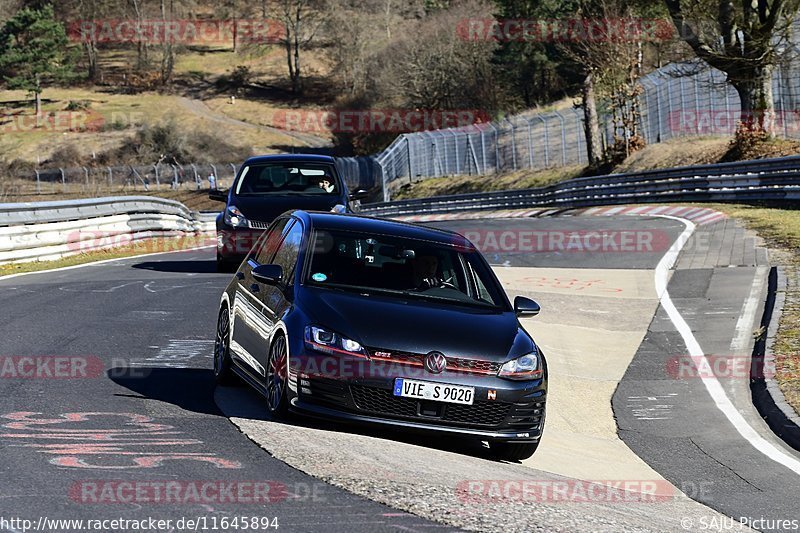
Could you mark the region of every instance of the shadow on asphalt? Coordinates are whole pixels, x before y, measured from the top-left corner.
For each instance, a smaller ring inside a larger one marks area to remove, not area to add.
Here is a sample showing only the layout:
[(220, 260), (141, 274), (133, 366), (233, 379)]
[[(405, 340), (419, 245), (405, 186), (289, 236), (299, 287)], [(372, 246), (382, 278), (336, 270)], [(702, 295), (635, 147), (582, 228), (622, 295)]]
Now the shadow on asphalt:
[(215, 260), (188, 260), (184, 261), (148, 261), (139, 263), (132, 265), (132, 268), (159, 272), (176, 273), (198, 273), (202, 274), (209, 273), (217, 273)]
[(116, 394), (125, 397), (142, 397), (172, 404), (184, 410), (204, 414), (260, 420), (271, 423), (286, 424), (318, 430), (348, 433), (399, 442), (487, 459), (492, 459), (489, 449), (479, 441), (468, 439), (426, 434), (418, 434), (338, 422), (334, 423), (327, 420), (295, 415), (288, 421), (282, 421), (271, 418), (267, 411), (264, 398), (256, 391), (244, 385), (221, 388), (224, 393), (231, 396), (234, 401), (228, 403), (227, 412), (223, 413), (214, 401), (215, 382), (212, 369), (148, 367), (121, 367), (109, 369), (108, 378), (129, 390), (133, 394)]
[(345, 433), (401, 442), (408, 444), (447, 451), (480, 458), (494, 460), (488, 448), (479, 441), (463, 438), (427, 434), (413, 433), (340, 422), (333, 422), (321, 419), (297, 415), (293, 415), (289, 421), (282, 421), (271, 418), (267, 411), (264, 398), (256, 391), (248, 387), (222, 387), (222, 392), (229, 396), (233, 401), (225, 402), (226, 410), (225, 415), (229, 417), (243, 418), (281, 424), (290, 424), (297, 427), (304, 427), (317, 430)]
[(117, 394), (117, 396), (142, 397), (169, 403), (188, 411), (205, 414), (223, 416), (213, 399), (215, 382), (212, 369), (184, 368), (145, 367), (121, 367), (111, 369), (106, 373), (112, 381), (126, 388), (135, 394)]

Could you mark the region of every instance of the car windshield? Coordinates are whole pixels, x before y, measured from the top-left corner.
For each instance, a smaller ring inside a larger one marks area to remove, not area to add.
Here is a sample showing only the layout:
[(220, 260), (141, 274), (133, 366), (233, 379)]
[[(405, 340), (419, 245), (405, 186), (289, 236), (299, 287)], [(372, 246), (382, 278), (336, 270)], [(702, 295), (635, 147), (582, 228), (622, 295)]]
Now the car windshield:
[(332, 164), (318, 163), (284, 162), (282, 163), (270, 163), (250, 164), (243, 169), (235, 186), (235, 194), (240, 195), (297, 194), (320, 195), (336, 195), (339, 191), (339, 186), (335, 169)]
[(366, 234), (344, 231), (317, 230), (314, 237), (311, 259), (305, 282), (315, 286), (395, 296), (407, 299), (413, 298), (500, 309), (506, 309), (507, 303), (496, 279), (477, 251), (459, 246), (401, 237)]

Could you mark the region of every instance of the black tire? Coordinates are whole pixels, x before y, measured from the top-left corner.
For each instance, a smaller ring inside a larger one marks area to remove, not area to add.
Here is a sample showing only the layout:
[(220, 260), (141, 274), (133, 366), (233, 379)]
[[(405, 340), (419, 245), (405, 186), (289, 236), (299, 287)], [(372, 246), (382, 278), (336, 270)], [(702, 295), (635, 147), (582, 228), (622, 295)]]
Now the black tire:
[(520, 461), (531, 457), (536, 451), (540, 442), (529, 443), (497, 442), (499, 443), (492, 443), (490, 447), (493, 455), (498, 459), (509, 461)]
[(238, 267), (238, 263), (237, 263), (224, 259), (218, 252), (216, 260), (216, 271), (219, 273), (230, 273), (235, 272)]
[(275, 337), (270, 348), (269, 357), (267, 364), (265, 390), (266, 388), (267, 406), (270, 413), (274, 418), (285, 420), (289, 418), (288, 381), (288, 348), (286, 342), (285, 336), (280, 334)]
[(216, 383), (220, 385), (229, 385), (235, 383), (235, 375), (232, 369), (232, 364), (230, 356), (230, 314), (227, 306), (223, 306), (220, 310), (216, 332), (214, 358), (214, 375)]

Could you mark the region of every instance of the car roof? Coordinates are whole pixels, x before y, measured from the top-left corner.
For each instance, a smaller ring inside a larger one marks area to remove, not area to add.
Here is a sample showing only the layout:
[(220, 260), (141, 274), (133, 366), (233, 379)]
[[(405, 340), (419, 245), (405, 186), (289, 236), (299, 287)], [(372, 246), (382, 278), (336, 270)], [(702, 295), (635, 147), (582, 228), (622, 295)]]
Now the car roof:
[(466, 238), (455, 232), (404, 222), (359, 215), (296, 210), (292, 212), (293, 216), (309, 223), (315, 229), (352, 231), (382, 235), (389, 235), (416, 239), (463, 247), (473, 250), (476, 248)]
[(246, 160), (245, 164), (277, 162), (303, 162), (326, 163), (336, 163), (333, 157), (325, 155), (309, 154), (278, 154), (276, 155), (265, 155), (252, 157)]

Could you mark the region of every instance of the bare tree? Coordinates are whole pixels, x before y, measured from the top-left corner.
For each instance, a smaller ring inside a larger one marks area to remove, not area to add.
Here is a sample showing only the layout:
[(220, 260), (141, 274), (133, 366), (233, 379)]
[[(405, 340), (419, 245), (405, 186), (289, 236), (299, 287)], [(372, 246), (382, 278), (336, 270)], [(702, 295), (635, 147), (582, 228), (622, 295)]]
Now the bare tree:
[[(161, 82), (162, 84), (166, 84), (170, 82), (174, 71), (175, 57), (175, 44), (172, 35), (165, 30), (162, 40)], [(174, 20), (175, 12), (174, 0), (170, 0), (167, 6), (167, 0), (161, 0), (161, 17), (166, 29), (168, 20)]]
[(296, 94), (302, 94), (302, 76), (304, 68), (301, 59), (301, 52), (310, 46), (316, 37), (325, 20), (326, 6), (326, 0), (275, 0), (272, 9), (273, 15), (284, 25), (284, 34), (281, 40), (286, 52), (289, 78), (291, 83), (292, 91)]
[(779, 59), (779, 45), (788, 40), (791, 24), (800, 9), (800, 0), (754, 0), (735, 3), (731, 0), (664, 0), (667, 8), (680, 37), (691, 49), (695, 55), (712, 67), (725, 73), (728, 81), (738, 93), (741, 103), (741, 127), (771, 135), (774, 128), (774, 103), (772, 91), (772, 77), (774, 68)]
[(392, 103), (406, 107), (425, 109), (481, 109), (491, 114), (498, 108), (499, 93), (502, 89), (496, 82), (492, 62), (493, 54), (498, 44), (492, 41), (466, 41), (454, 31), (443, 31), (442, 28), (456, 28), (461, 21), (470, 18), (491, 19), (493, 6), (481, 0), (466, 0), (453, 3), (450, 8), (438, 11), (408, 29), (382, 52), (377, 64), (380, 70), (375, 74), (378, 92)]
[(600, 142), (600, 127), (596, 101), (598, 97), (609, 104), (614, 135), (614, 145), (609, 147), (605, 158), (622, 159), (645, 144), (639, 133), (639, 120), (638, 95), (641, 90), (639, 81), (643, 68), (643, 49), (650, 35), (637, 22), (639, 18), (635, 8), (626, 0), (581, 0), (578, 4), (578, 13), (592, 29), (561, 45), (565, 56), (571, 59), (584, 78), (581, 90), (581, 106), (583, 110), (587, 153), (590, 166), (597, 166), (603, 157)]
[[(145, 39), (137, 38), (137, 64), (136, 66), (138, 70), (143, 70), (146, 68), (149, 61), (148, 56), (148, 44)], [(144, 4), (145, 0), (129, 0), (131, 7), (133, 8), (137, 23), (140, 28), (144, 26), (145, 18), (145, 8)]]

